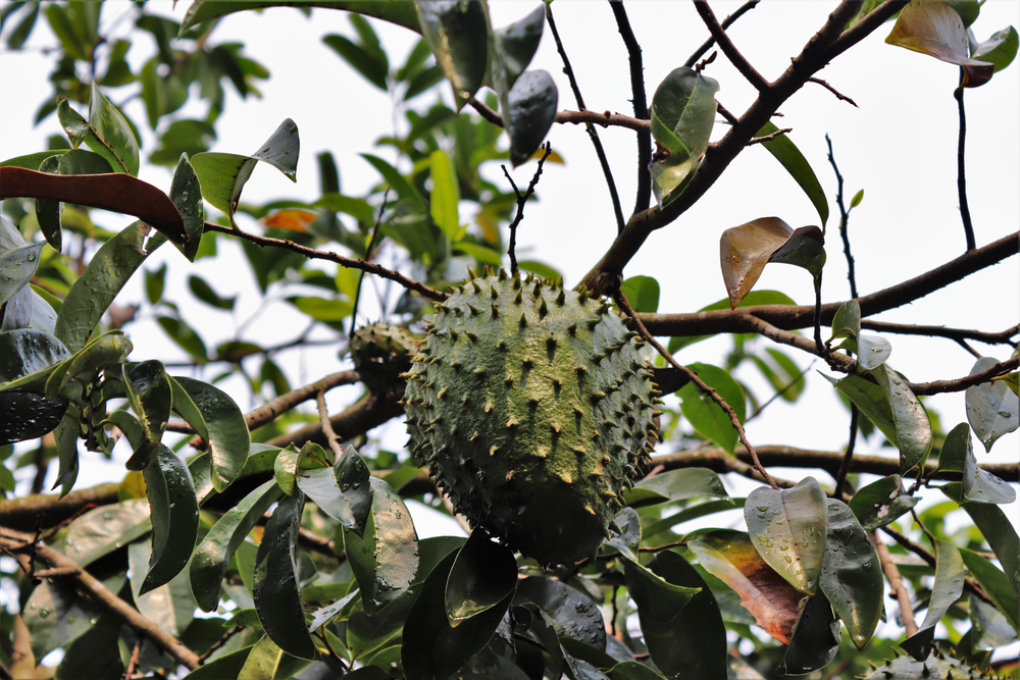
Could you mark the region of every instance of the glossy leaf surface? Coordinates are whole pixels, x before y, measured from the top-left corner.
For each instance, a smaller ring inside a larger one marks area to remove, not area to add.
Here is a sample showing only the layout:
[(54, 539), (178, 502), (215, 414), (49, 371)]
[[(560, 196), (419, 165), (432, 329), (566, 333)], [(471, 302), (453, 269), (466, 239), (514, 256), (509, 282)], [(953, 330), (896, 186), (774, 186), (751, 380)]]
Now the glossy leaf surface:
[(781, 663), (777, 670), (779, 675), (804, 675), (826, 666), (835, 656), (838, 651), (841, 638), (841, 630), (839, 622), (834, 616), (829, 602), (823, 593), (819, 592), (807, 598), (802, 607), (788, 647)]
[(756, 488), (748, 496), (744, 508), (744, 515), (752, 541), (764, 560), (798, 590), (813, 595), (817, 588), (826, 546), (827, 506), (824, 491), (814, 478), (807, 477), (792, 488), (780, 490), (763, 487)]
[(83, 567), (117, 549), (125, 546), (151, 530), (149, 502), (145, 499), (132, 499), (113, 506), (92, 509), (73, 522), (63, 540), (65, 554)]
[(189, 584), (186, 571), (179, 573), (167, 583), (154, 588), (148, 588), (143, 594), (144, 582), (146, 578), (147, 564), (152, 548), (150, 540), (143, 540), (131, 544), (128, 548), (128, 565), (131, 572), (131, 587), (135, 605), (145, 617), (175, 637), (180, 637), (194, 619), (196, 603)]
[(919, 499), (906, 494), (899, 475), (892, 475), (880, 479), (860, 489), (849, 502), (849, 506), (865, 531), (871, 531), (894, 521), (916, 505)]
[(528, 577), (519, 582), (514, 600), (515, 605), (531, 602), (537, 605), (559, 637), (568, 637), (579, 641), (599, 650), (605, 650), (607, 639), (602, 615), (595, 603), (583, 593), (561, 582), (539, 577)]
[(217, 491), (222, 491), (237, 477), (247, 460), (250, 444), (250, 437), (244, 417), (236, 403), (224, 392), (218, 388), (203, 382), (182, 376), (175, 376), (174, 379), (190, 397), (202, 419), (202, 428), (208, 432), (208, 445), (211, 455), (213, 485)]
[(483, 83), (487, 74), (489, 61), (489, 36), (490, 30), (487, 7), (484, 3), (457, 1), (418, 0), (415, 5), (422, 34), (434, 54), (437, 63), (452, 86), (458, 110), (472, 97)]
[(691, 68), (681, 67), (670, 72), (655, 91), (651, 107), (651, 132), (660, 149), (660, 160), (654, 160), (651, 169), (655, 196), (661, 205), (666, 205), (677, 197), (697, 169), (700, 159), (707, 149), (716, 114), (715, 94), (720, 86), (716, 80), (701, 75)]
[(899, 449), (901, 462), (901, 473), (906, 473), (916, 466), (922, 466), (932, 446), (932, 434), (930, 421), (926, 411), (907, 385), (905, 379), (885, 364), (871, 372), (882, 389), (883, 394), (889, 405), (896, 433), (895, 443)]
[(186, 465), (174, 452), (161, 443), (155, 450), (155, 455), (143, 472), (150, 506), (153, 533), (151, 553), (148, 570), (139, 592), (143, 594), (167, 583), (186, 566), (194, 549), (198, 528), (198, 505), (191, 476)]
[(505, 98), (506, 128), (511, 140), (510, 151), (511, 162), (515, 166), (523, 164), (538, 150), (552, 126), (558, 106), (558, 91), (552, 77), (544, 70), (525, 71), (516, 81)]
[(976, 552), (960, 547), (959, 552), (966, 566), (967, 570), (976, 580), (995, 605), (999, 612), (1004, 614), (1011, 627), (1020, 635), (1020, 599), (1014, 586), (1003, 572), (996, 567), (991, 561)]
[(948, 610), (962, 595), (964, 584), (964, 562), (956, 545), (940, 540), (935, 542), (936, 566), (935, 579), (925, 618), (916, 633), (899, 645), (918, 661), (926, 659), (932, 650), (936, 624), (941, 620)]
[[(710, 396), (704, 393), (693, 383), (688, 383), (678, 391), (681, 401), (681, 411), (698, 433), (732, 453), (736, 445), (738, 435), (728, 415)], [(726, 370), (707, 364), (696, 363), (686, 366), (698, 374), (699, 378), (718, 393), (735, 411), (739, 421), (743, 422), (745, 418), (745, 401), (743, 391)]]
[(720, 477), (714, 472), (706, 468), (684, 468), (669, 471), (643, 479), (623, 495), (628, 506), (638, 506), (654, 503), (704, 497), (729, 498)]
[[(968, 387), (965, 393), (968, 420), (987, 452), (1000, 437), (1017, 429), (1020, 424), (1020, 398), (1000, 380)], [(970, 374), (980, 373), (998, 363), (993, 357), (983, 357), (974, 364)]]
[[(787, 134), (782, 134), (770, 140), (761, 143), (783, 167), (798, 185), (810, 201), (818, 214), (824, 228), (829, 214), (828, 200), (810, 164)], [(779, 128), (773, 122), (768, 122), (757, 132), (756, 136), (761, 137), (778, 132)]]
[(517, 565), (511, 550), (490, 540), (483, 531), (475, 531), (460, 550), (450, 570), (446, 585), (446, 608), (449, 624), (454, 627), (499, 604), (512, 594), (517, 584)]

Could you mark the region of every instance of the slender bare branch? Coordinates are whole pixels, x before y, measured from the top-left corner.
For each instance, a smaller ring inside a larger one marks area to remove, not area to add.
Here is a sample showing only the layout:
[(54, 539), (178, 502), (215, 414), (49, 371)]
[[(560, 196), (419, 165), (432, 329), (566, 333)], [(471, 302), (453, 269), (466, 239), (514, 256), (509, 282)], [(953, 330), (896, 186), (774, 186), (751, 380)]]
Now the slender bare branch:
[(957, 158), (959, 207), (965, 233), (967, 251), (973, 250), (976, 246), (975, 237), (969, 207), (966, 188), (965, 155), (966, 141), (966, 118), (964, 100), (964, 88), (962, 84), (954, 91), (954, 97), (958, 103), (959, 125), (959, 132)]
[[(562, 124), (588, 124), (599, 125), (603, 127), (620, 127), (630, 129), (640, 133), (645, 132), (650, 133), (650, 120), (632, 117), (617, 113), (613, 113), (608, 110), (601, 112), (587, 110), (579, 111), (564, 110), (557, 113), (554, 122)], [(504, 127), (501, 114), (495, 111), (473, 97), (469, 102), (474, 109), (487, 121), (499, 127)]]
[[(344, 411), (331, 417), (330, 422), (336, 434), (344, 439), (349, 440), (403, 413), (398, 394), (379, 394), (371, 393)], [(316, 422), (308, 425), (294, 432), (279, 436), (267, 442), (269, 445), (283, 447), (293, 444), (300, 446), (309, 441), (328, 447), (328, 443), (320, 423)]]
[[(645, 119), (649, 117), (643, 74), (642, 51), (631, 26), (622, 0), (610, 0), (610, 5), (628, 53), (634, 114), (637, 119)], [(637, 140), (638, 153), (637, 168), (637, 186), (634, 213), (648, 209), (651, 195), (651, 175), (648, 171), (652, 153), (650, 131), (638, 131)]]
[[(722, 22), (721, 26), (723, 30), (728, 29), (733, 23), (747, 12), (757, 6), (760, 0), (749, 0), (739, 8)], [(715, 43), (715, 39), (710, 36), (688, 59), (684, 65), (689, 68), (692, 68)]]
[(840, 214), (840, 221), (839, 228), (848, 267), (848, 277), (851, 298), (858, 298), (855, 271), (855, 263), (852, 255), (848, 233), (849, 210), (845, 206), (843, 193), (844, 181), (834, 157), (832, 142), (827, 133), (825, 137), (828, 149), (828, 160), (834, 171), (837, 181), (837, 190), (836, 199)]
[(820, 78), (810, 77), (808, 81), (822, 86), (836, 96), (839, 100), (848, 102), (855, 107), (859, 108), (853, 99), (842, 94), (826, 81)]
[(695, 0), (694, 5), (699, 15), (702, 19), (716, 43), (738, 71), (760, 92), (766, 91), (771, 86), (768, 82), (747, 60), (739, 51), (718, 21), (713, 11), (705, 0)]
[(328, 411), (325, 401), (325, 392), (321, 391), (316, 394), (316, 401), (318, 410), (319, 420), (323, 433), (336, 460), (340, 460), (344, 454), (343, 448), (340, 444), (339, 438), (334, 431), (330, 422)]
[(542, 158), (538, 160), (537, 168), (526, 191), (522, 194), (504, 165), (501, 167), (515, 194), (516, 198), (517, 212), (509, 227), (510, 235), (508, 250), (511, 266), (511, 274), (516, 273), (518, 268), (516, 257), (516, 231), (523, 218), (524, 206), (534, 193), (542, 173), (544, 163), (552, 152), (551, 144), (546, 142)]
[(773, 140), (790, 132), (792, 132), (793, 128), (782, 128), (766, 135), (753, 138), (747, 142), (747, 146), (749, 146)]

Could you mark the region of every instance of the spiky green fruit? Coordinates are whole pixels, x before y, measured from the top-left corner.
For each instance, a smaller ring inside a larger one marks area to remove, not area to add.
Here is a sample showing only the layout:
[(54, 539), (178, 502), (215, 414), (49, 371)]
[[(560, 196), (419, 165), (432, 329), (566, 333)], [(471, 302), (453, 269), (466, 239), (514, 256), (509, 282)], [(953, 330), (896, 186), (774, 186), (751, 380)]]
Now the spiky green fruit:
[(428, 465), (437, 483), (469, 522), (544, 564), (567, 564), (595, 554), (637, 471), (635, 465), (658, 434), (654, 420), (656, 391), (634, 335), (608, 305), (540, 279), (509, 278), (501, 270), (499, 275), (472, 278), (437, 309), (428, 334), (416, 353), (404, 397), (411, 452)]
[(383, 323), (374, 323), (357, 330), (350, 339), (349, 348), (356, 369), (367, 388), (374, 393), (393, 389), (401, 384), (401, 375), (411, 368), (410, 354), (415, 349), (417, 342), (413, 335), (404, 327)]
[(866, 676), (862, 676), (862, 680), (981, 680), (998, 677), (993, 674), (989, 675), (959, 660), (946, 655), (936, 647), (924, 661), (918, 661), (907, 655), (888, 660)]

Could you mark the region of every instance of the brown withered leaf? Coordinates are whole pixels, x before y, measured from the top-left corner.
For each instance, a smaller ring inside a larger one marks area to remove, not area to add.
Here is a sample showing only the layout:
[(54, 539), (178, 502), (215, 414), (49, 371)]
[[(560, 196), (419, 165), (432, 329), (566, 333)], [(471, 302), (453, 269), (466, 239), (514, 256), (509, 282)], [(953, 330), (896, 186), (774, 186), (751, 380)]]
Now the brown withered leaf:
[(703, 535), (688, 543), (688, 547), (695, 553), (701, 566), (724, 582), (740, 596), (742, 605), (754, 616), (759, 626), (776, 639), (788, 645), (806, 596), (791, 585), (762, 559), (752, 544), (748, 533), (731, 530), (719, 530)]
[(951, 5), (943, 0), (912, 0), (901, 12), (886, 42), (928, 55), (949, 63), (961, 66), (964, 72), (963, 86), (976, 88), (991, 79), (994, 69), (993, 64), (969, 58), (969, 46), (966, 29), (961, 18)]

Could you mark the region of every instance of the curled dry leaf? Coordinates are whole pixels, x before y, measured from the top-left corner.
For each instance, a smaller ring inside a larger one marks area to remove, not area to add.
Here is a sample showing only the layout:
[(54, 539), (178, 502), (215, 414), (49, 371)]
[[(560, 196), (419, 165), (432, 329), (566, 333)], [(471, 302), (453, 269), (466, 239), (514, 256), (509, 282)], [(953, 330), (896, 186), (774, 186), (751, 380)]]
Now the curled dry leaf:
[(964, 70), (963, 87), (977, 87), (991, 79), (994, 71), (994, 64), (970, 58), (967, 33), (963, 20), (950, 3), (939, 0), (912, 0), (901, 12), (886, 42), (928, 55), (949, 63), (959, 65)]

